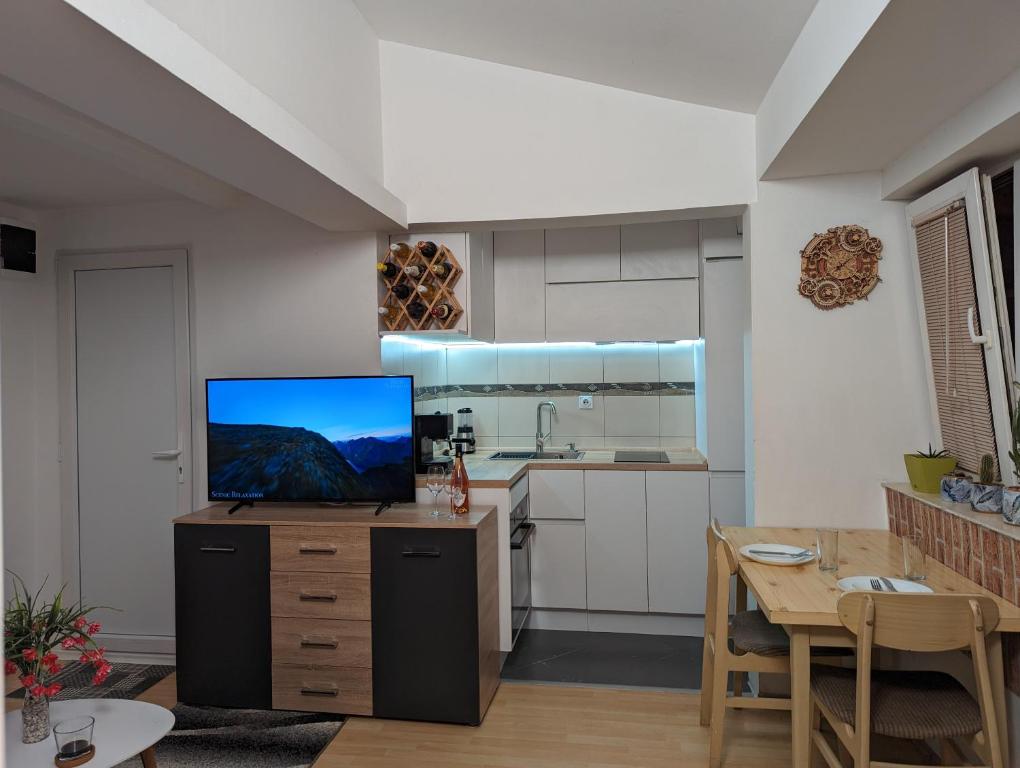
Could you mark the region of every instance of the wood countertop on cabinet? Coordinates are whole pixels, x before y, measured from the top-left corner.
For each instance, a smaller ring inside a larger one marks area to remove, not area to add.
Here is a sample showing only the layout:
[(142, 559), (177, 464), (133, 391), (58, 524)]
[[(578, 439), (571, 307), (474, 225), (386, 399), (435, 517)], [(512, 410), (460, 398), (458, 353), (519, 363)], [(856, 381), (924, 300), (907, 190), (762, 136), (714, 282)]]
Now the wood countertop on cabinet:
[(172, 520), (174, 524), (286, 525), (307, 526), (328, 526), (347, 525), (379, 527), (441, 528), (446, 529), (475, 529), (491, 514), (495, 514), (495, 507), (490, 505), (476, 505), (468, 514), (453, 520), (448, 519), (445, 508), (439, 518), (431, 516), (432, 504), (399, 504), (388, 508), (377, 517), (374, 513), (374, 506), (356, 507), (334, 507), (311, 504), (278, 505), (269, 503), (258, 504), (253, 508), (243, 508), (232, 515), (226, 514), (232, 505), (223, 503), (197, 510)]

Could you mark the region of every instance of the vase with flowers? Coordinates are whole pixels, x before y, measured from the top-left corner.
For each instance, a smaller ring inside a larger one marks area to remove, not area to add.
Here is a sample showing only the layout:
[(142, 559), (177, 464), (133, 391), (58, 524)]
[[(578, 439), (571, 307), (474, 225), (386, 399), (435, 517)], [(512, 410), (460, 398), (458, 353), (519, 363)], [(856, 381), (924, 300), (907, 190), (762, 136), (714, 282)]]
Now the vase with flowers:
[(78, 660), (95, 668), (92, 680), (93, 685), (103, 684), (113, 667), (105, 658), (105, 650), (96, 643), (94, 636), (101, 628), (100, 624), (89, 620), (87, 614), (94, 609), (83, 606), (81, 602), (65, 605), (63, 588), (50, 601), (42, 597), (43, 586), (33, 596), (19, 577), (13, 576), (13, 595), (6, 607), (4, 630), (5, 674), (17, 676), (24, 689), (22, 716), (22, 743), (33, 743), (46, 739), (50, 732), (49, 699), (61, 691), (62, 685), (52, 680), (62, 668), (55, 649), (78, 653)]

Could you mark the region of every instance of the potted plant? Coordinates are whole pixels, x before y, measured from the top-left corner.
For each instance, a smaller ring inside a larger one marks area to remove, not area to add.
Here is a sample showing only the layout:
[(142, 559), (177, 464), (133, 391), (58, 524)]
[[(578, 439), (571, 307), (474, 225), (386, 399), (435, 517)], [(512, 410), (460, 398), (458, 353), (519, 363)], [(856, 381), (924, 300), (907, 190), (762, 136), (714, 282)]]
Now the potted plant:
[[(1003, 490), (1002, 505), (1002, 514), (1005, 522), (1014, 525), (1020, 525), (1020, 486), (1011, 485)], [(1012, 447), (1008, 454), (1014, 469), (1014, 477), (1020, 478), (1020, 406), (1014, 412), (1011, 424), (1011, 431)], [(1014, 386), (1020, 388), (1020, 383), (1014, 381)]]
[(904, 454), (904, 460), (908, 476), (913, 490), (924, 493), (939, 494), (941, 477), (950, 473), (955, 469), (957, 461), (944, 450), (935, 451), (929, 443), (928, 452), (920, 451), (913, 454)]
[(93, 637), (101, 628), (100, 623), (89, 621), (87, 614), (92, 608), (86, 608), (80, 602), (70, 605), (64, 605), (63, 588), (49, 603), (40, 596), (46, 583), (32, 596), (21, 579), (14, 575), (13, 596), (6, 606), (4, 630), (5, 674), (16, 674), (25, 690), (22, 712), (22, 743), (33, 743), (46, 739), (50, 732), (49, 713), (49, 699), (61, 690), (62, 685), (51, 680), (62, 668), (54, 649), (79, 652), (79, 661), (95, 666), (92, 684), (99, 685), (105, 681), (113, 666), (104, 657), (105, 649), (98, 646)]
[(995, 480), (995, 471), (994, 456), (990, 454), (984, 454), (981, 459), (979, 478), (973, 485), (971, 496), (971, 506), (975, 511), (984, 512), (1001, 512), (1003, 500), (1003, 485)]

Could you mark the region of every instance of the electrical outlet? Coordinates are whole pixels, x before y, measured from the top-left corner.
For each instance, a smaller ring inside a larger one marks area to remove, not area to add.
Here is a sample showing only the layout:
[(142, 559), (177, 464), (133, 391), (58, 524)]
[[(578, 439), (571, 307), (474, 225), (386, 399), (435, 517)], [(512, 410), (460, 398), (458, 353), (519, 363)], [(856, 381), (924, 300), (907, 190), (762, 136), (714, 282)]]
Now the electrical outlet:
[(578, 395), (578, 409), (583, 410), (589, 410), (593, 409), (593, 395)]

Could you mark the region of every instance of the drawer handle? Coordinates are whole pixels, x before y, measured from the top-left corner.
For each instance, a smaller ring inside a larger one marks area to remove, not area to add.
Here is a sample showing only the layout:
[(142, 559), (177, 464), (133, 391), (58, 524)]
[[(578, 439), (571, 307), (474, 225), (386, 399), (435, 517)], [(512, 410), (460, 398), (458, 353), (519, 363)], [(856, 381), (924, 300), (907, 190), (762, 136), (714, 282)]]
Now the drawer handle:
[(226, 546), (204, 546), (199, 548), (201, 552), (222, 553), (232, 553), (236, 552), (236, 547)]
[(304, 684), (300, 690), (300, 694), (304, 696), (314, 696), (337, 697), (339, 694), (339, 689), (335, 686), (330, 685), (319, 687), (313, 684), (312, 685)]
[(338, 597), (337, 593), (320, 593), (301, 591), (298, 598), (302, 601), (312, 601), (333, 602), (337, 601)]
[(338, 647), (339, 641), (335, 638), (317, 638), (310, 636), (302, 636), (300, 640), (300, 646), (310, 648), (325, 648), (334, 649)]
[(299, 554), (327, 554), (332, 555), (337, 553), (337, 545), (325, 545), (299, 544)]
[(408, 546), (403, 549), (402, 554), (403, 557), (433, 557), (437, 558), (441, 556), (441, 550), (437, 547), (420, 547)]

